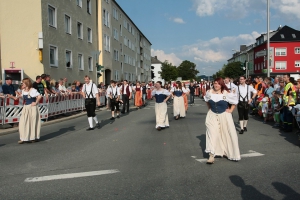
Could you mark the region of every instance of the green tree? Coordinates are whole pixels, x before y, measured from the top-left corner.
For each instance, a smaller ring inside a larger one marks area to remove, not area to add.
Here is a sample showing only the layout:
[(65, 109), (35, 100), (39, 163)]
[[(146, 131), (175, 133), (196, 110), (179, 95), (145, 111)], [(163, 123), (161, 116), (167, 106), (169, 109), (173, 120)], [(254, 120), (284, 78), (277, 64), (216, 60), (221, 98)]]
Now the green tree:
[(236, 78), (242, 75), (244, 75), (244, 71), (241, 66), (243, 64), (240, 62), (231, 62), (233, 63), (229, 63), (225, 66), (224, 71), (224, 75), (225, 77)]
[(173, 66), (172, 63), (168, 63), (168, 61), (164, 61), (166, 62), (162, 63), (161, 72), (159, 72), (161, 75), (162, 79), (164, 79), (166, 81), (176, 80), (178, 76), (178, 72), (176, 66)]
[(183, 78), (181, 79), (183, 80), (187, 80), (196, 79), (196, 77), (199, 72), (196, 68), (196, 64), (192, 62), (186, 60), (182, 62), (177, 68), (178, 72), (178, 76)]

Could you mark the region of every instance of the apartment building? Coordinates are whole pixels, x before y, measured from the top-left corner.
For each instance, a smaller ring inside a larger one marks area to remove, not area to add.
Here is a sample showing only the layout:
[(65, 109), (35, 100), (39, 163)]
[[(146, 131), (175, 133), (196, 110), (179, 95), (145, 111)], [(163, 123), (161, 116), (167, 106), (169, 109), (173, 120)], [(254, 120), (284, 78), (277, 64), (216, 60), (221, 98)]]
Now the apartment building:
[(34, 80), (36, 76), (44, 73), (49, 74), (56, 80), (60, 78), (67, 77), (70, 83), (74, 80), (83, 80), (84, 75), (90, 75), (95, 81), (96, 77), (95, 62), (97, 59), (94, 55), (98, 50), (97, 7), (97, 0), (65, 0), (61, 1), (53, 0), (14, 0), (12, 1), (0, 1), (1, 45), (1, 63), (3, 74), (3, 78), (10, 76), (17, 80), (24, 77), (28, 77)]
[(99, 0), (98, 30), (99, 34), (99, 49), (101, 50), (100, 59), (100, 63), (104, 68), (103, 73), (100, 79), (106, 84), (109, 84), (110, 80), (127, 80), (132, 82), (139, 81), (151, 81), (151, 43), (144, 35), (115, 0)]

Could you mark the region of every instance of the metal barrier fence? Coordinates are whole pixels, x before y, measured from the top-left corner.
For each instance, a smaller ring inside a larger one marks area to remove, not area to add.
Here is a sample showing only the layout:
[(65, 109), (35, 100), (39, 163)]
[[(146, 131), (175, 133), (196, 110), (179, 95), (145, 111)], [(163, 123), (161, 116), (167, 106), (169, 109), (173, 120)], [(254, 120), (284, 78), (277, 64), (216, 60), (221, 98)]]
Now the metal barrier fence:
[[(66, 95), (48, 96), (43, 96), (38, 104), (40, 112), (40, 119), (47, 119), (54, 116), (78, 111), (83, 111), (85, 108), (84, 99), (81, 94), (70, 94)], [(18, 123), (20, 119), (24, 103), (25, 103), (22, 98), (16, 100), (6, 97), (0, 99), (0, 124)], [(100, 104), (101, 106), (105, 104), (105, 94), (103, 91), (100, 95)]]

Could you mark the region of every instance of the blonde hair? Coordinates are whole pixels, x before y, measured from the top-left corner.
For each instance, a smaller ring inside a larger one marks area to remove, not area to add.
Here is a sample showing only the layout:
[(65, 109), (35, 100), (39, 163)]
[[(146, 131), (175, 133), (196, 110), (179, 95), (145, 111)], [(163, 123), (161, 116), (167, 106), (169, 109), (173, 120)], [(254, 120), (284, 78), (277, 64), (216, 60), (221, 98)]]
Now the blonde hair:
[(27, 88), (28, 86), (28, 89), (31, 89), (32, 87), (32, 83), (30, 79), (28, 78), (24, 78), (22, 81), (23, 85), (24, 83)]
[(55, 85), (56, 81), (57, 80), (53, 79), (50, 81), (50, 84), (53, 88)]

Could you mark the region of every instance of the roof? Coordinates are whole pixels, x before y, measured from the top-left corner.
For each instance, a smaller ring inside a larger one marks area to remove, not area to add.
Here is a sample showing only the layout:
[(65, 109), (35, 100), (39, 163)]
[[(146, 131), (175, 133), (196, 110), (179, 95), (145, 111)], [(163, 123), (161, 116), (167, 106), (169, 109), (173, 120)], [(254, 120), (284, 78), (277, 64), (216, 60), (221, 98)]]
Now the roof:
[(300, 31), (294, 29), (288, 26), (284, 26), (284, 27), (278, 29), (277, 33), (274, 34), (270, 39), (271, 42), (283, 42), (296, 41), (300, 41)]
[(135, 24), (127, 14), (121, 7), (117, 2), (118, 1), (114, 0), (113, 1), (118, 7), (125, 15), (136, 28), (140, 33), (150, 44), (151, 46), (152, 44), (148, 39), (142, 32)]
[(162, 64), (162, 62), (156, 58), (158, 57), (156, 55), (155, 57), (151, 57), (151, 64)]

